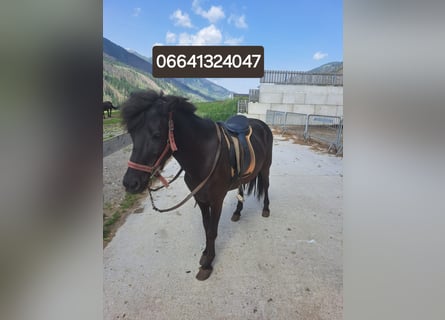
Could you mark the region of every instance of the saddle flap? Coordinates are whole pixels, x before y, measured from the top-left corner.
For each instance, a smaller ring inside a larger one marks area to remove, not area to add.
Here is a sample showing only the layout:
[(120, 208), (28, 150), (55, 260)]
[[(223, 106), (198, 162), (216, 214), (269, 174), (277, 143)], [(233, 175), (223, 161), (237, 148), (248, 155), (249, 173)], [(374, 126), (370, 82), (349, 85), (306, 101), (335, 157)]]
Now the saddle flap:
[(250, 141), (250, 137), (252, 133), (252, 129), (249, 125), (245, 133), (234, 133), (229, 131), (225, 125), (221, 125), (228, 146), (229, 152), (229, 159), (232, 169), (232, 179), (237, 179), (241, 177), (249, 175), (254, 169), (255, 165), (255, 155)]

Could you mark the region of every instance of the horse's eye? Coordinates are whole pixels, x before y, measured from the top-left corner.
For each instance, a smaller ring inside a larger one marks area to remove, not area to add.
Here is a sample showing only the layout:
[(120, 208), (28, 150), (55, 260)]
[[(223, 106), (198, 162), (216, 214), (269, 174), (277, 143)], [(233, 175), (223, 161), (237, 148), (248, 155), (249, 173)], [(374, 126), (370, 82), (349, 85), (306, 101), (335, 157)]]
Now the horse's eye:
[(153, 138), (158, 139), (162, 136), (159, 134), (161, 133), (157, 132), (153, 134)]

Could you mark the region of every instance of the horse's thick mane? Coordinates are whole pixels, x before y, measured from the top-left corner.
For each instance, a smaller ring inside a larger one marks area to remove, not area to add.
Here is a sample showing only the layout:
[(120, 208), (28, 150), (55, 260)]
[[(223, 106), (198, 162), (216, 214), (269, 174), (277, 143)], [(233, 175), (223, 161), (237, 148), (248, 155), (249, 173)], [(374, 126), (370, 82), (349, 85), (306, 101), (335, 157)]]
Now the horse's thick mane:
[(145, 91), (132, 92), (129, 98), (122, 106), (122, 111), (121, 111), (123, 122), (127, 129), (129, 131), (140, 123), (143, 119), (143, 113), (153, 107), (157, 107), (161, 115), (170, 111), (181, 111), (192, 114), (196, 111), (196, 107), (189, 102), (187, 98), (170, 95), (164, 95), (162, 90), (160, 94), (153, 90), (147, 90)]

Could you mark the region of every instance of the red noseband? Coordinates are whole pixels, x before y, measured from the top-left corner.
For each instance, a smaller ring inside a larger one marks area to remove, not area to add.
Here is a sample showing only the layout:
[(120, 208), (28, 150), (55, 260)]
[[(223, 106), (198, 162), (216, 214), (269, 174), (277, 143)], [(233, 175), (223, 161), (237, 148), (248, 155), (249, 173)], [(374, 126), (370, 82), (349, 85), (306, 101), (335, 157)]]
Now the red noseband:
[(172, 112), (169, 112), (169, 119), (168, 124), (169, 128), (168, 137), (167, 143), (163, 151), (153, 166), (149, 166), (140, 164), (130, 161), (128, 161), (128, 167), (141, 171), (150, 173), (154, 173), (152, 175), (159, 179), (165, 187), (168, 187), (168, 181), (161, 175), (159, 171), (159, 167), (162, 161), (169, 151), (170, 150), (173, 152), (177, 151), (177, 147), (174, 138), (174, 125), (172, 117)]

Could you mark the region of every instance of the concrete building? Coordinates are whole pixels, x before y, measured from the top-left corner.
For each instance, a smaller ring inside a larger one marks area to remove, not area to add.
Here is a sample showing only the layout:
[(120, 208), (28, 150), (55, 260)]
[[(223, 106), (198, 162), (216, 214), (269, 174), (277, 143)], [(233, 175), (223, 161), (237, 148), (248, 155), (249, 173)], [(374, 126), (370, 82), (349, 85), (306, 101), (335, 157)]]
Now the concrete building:
[(299, 72), (279, 72), (279, 77), (276, 76), (277, 71), (265, 71), (265, 76), (261, 80), (259, 90), (251, 90), (251, 97), (248, 104), (248, 116), (254, 118), (265, 120), (267, 110), (301, 113), (334, 116), (343, 116), (343, 82), (342, 75), (315, 75)]

